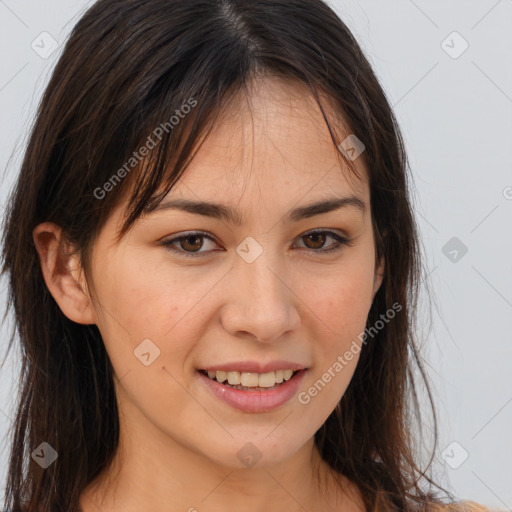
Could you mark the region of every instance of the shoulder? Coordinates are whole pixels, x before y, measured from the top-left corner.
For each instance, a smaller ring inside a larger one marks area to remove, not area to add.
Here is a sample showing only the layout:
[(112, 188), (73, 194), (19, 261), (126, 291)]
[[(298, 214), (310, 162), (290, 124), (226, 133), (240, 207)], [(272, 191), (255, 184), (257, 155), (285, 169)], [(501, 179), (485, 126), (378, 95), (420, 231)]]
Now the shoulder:
[(490, 512), (489, 508), (483, 505), (473, 501), (466, 500), (464, 501), (459, 501), (446, 504), (440, 504), (436, 503), (431, 505), (432, 506), (428, 508), (430, 512)]

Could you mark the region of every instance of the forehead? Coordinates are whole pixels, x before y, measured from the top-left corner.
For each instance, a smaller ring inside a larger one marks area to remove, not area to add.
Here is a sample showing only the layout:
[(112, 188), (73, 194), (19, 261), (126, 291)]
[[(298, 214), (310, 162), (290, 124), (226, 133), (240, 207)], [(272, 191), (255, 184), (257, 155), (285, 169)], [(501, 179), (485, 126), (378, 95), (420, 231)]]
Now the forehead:
[[(191, 191), (203, 199), (221, 198), (239, 200), (243, 192), (246, 197), (258, 197), (267, 201), (305, 196), (332, 194), (346, 195), (351, 192), (367, 199), (369, 192), (367, 171), (361, 158), (353, 162), (363, 179), (359, 179), (352, 174), (342, 160), (330, 134), (319, 106), (304, 85), (272, 77), (254, 79), (249, 83), (248, 94), (241, 92), (232, 99), (227, 109), (223, 111), (184, 174), (167, 197), (190, 197)], [(326, 98), (322, 101), (338, 143), (351, 133), (340, 114), (335, 112), (331, 102)]]

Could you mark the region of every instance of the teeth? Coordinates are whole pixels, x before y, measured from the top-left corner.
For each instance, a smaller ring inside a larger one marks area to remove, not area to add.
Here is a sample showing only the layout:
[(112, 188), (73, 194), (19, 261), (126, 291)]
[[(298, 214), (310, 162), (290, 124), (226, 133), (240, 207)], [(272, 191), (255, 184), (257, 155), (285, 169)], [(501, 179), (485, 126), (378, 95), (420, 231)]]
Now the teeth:
[(258, 379), (258, 386), (266, 388), (274, 386), (276, 383), (275, 371), (274, 371), (263, 374), (259, 374)]
[(241, 376), (240, 372), (227, 372), (228, 383), (231, 385), (239, 385), (241, 381)]
[(217, 372), (216, 373), (216, 379), (221, 383), (227, 380), (227, 373), (223, 371), (219, 371)]
[(244, 372), (242, 373), (241, 374), (241, 378), (240, 378), (242, 386), (249, 387), (255, 387), (259, 385), (259, 377), (257, 373), (248, 373)]
[(208, 371), (208, 377), (221, 383), (227, 381), (230, 385), (235, 386), (240, 385), (244, 387), (255, 387), (270, 388), (285, 381), (290, 380), (294, 372), (293, 370), (288, 369), (282, 370), (273, 371), (261, 374), (250, 372), (226, 371)]
[(284, 380), (288, 380), (292, 377), (293, 373), (293, 370), (284, 370), (283, 372), (283, 376)]

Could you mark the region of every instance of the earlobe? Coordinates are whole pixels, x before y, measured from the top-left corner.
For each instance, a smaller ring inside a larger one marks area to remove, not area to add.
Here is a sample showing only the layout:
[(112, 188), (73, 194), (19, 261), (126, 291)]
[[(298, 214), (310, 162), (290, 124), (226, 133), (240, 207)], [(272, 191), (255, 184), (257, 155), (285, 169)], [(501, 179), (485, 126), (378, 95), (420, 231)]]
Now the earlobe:
[(54, 223), (47, 222), (37, 225), (33, 232), (33, 238), (39, 257), (42, 273), (47, 287), (62, 311), (69, 319), (77, 323), (86, 325), (95, 324), (96, 322), (92, 301), (88, 291), (87, 284), (81, 266), (79, 254), (72, 251), (72, 247), (63, 239), (62, 228)]

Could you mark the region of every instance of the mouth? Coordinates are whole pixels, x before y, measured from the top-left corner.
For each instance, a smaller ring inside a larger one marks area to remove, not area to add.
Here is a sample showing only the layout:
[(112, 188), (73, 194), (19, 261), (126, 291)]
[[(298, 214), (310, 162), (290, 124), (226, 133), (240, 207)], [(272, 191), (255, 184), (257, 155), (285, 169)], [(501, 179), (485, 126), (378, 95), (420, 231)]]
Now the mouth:
[(248, 391), (268, 391), (279, 388), (282, 384), (289, 381), (294, 378), (296, 374), (303, 370), (297, 370), (287, 369), (272, 371), (264, 373), (212, 370), (203, 370), (201, 369), (197, 371), (213, 381), (233, 389)]
[(289, 402), (296, 395), (309, 368), (276, 370), (263, 373), (232, 371), (228, 368), (222, 370), (208, 369), (197, 369), (196, 374), (201, 382), (212, 396), (231, 407), (247, 413), (265, 413), (279, 408)]

